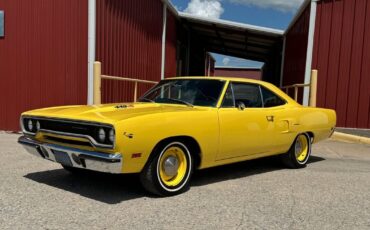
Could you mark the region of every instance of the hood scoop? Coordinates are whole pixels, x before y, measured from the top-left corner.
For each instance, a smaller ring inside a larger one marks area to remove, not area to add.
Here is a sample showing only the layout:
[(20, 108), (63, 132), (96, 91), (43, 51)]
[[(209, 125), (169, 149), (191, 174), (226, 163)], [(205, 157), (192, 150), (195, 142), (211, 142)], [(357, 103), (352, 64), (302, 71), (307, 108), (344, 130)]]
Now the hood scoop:
[(113, 108), (120, 109), (125, 109), (131, 107), (131, 108), (134, 106), (130, 105), (126, 105), (122, 104), (124, 105), (118, 105)]

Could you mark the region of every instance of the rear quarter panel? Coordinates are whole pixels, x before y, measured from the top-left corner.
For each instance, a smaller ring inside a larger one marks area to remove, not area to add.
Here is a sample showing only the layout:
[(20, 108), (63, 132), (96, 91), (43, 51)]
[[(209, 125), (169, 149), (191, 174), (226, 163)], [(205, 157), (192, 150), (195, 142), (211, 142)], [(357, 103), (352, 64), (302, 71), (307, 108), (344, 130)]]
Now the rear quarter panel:
[(314, 136), (314, 143), (316, 143), (330, 137), (333, 132), (336, 125), (336, 112), (333, 110), (320, 108), (302, 107), (297, 111), (299, 127), (297, 131), (302, 133), (303, 132), (312, 132)]
[(314, 143), (318, 142), (327, 138), (330, 137), (336, 125), (336, 113), (334, 110), (321, 108), (311, 107), (305, 107), (299, 104), (278, 88), (270, 83), (263, 82), (260, 84), (271, 90), (281, 97), (285, 99), (288, 103), (286, 108), (290, 110), (291, 118), (290, 131), (296, 134), (307, 132), (312, 132), (314, 135)]

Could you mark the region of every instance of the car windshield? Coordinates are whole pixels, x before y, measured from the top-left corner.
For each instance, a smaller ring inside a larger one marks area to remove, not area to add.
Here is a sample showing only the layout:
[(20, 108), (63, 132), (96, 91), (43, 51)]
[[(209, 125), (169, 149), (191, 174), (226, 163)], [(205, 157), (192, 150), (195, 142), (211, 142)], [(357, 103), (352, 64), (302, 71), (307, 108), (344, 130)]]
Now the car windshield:
[(189, 106), (205, 106), (214, 107), (216, 106), (222, 91), (225, 82), (220, 80), (196, 79), (178, 79), (174, 80), (163, 80), (150, 90), (142, 97), (138, 101), (145, 102), (165, 103), (176, 104), (183, 104)]

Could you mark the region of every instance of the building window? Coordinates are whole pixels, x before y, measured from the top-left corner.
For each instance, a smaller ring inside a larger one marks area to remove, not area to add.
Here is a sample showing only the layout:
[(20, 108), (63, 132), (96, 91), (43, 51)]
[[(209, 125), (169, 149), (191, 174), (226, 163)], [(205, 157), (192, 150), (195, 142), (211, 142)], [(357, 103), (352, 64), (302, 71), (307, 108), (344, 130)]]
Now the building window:
[(4, 37), (4, 11), (1, 11), (0, 9), (0, 37)]

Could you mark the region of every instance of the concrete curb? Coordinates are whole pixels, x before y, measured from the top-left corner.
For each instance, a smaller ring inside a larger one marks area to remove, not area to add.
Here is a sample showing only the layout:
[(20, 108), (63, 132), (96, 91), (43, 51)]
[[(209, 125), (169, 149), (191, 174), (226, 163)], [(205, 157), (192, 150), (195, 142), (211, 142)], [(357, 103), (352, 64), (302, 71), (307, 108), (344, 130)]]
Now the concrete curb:
[(359, 136), (349, 134), (338, 132), (334, 132), (331, 138), (331, 139), (341, 141), (345, 141), (358, 143), (369, 144), (370, 146), (370, 138)]

